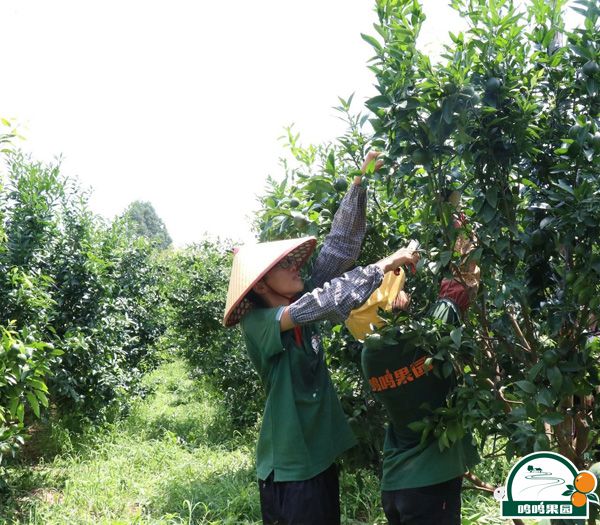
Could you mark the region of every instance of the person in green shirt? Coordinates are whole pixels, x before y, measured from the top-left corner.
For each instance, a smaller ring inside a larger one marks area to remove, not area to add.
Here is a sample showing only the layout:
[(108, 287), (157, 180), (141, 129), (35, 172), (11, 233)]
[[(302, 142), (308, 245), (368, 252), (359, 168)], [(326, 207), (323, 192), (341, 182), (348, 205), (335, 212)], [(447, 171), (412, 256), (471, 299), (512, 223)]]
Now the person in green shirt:
[[(403, 344), (387, 345), (375, 348), (364, 347), (361, 356), (362, 370), (375, 398), (382, 402), (389, 418), (383, 450), (383, 471), (381, 484), (383, 509), (390, 525), (460, 525), (462, 475), (480, 460), (469, 435), (440, 452), (437, 440), (433, 436), (421, 443), (421, 434), (410, 429), (409, 425), (424, 418), (430, 411), (445, 404), (447, 396), (453, 384), (454, 377), (442, 378), (435, 375), (425, 363), (427, 356), (419, 347), (418, 341), (408, 341)], [(435, 303), (430, 316), (456, 326), (460, 324), (460, 311), (456, 303), (446, 294)]]
[[(383, 450), (383, 469), (381, 485), (383, 509), (390, 525), (460, 525), (462, 476), (480, 460), (469, 435), (441, 452), (433, 435), (422, 443), (421, 434), (408, 428), (412, 422), (420, 421), (434, 409), (443, 406), (455, 379), (437, 377), (425, 363), (428, 356), (420, 347), (417, 339), (394, 345), (365, 344), (361, 356), (362, 370), (375, 398), (382, 402), (389, 418)], [(438, 299), (431, 309), (430, 317), (459, 327), (479, 284), (479, 268), (467, 258), (474, 245), (460, 233), (454, 248), (467, 259), (454, 276), (442, 280)], [(406, 310), (411, 298), (401, 289), (394, 301), (395, 308)], [(352, 311), (346, 323), (356, 339), (364, 339), (366, 333), (357, 325), (352, 323), (353, 315)], [(465, 219), (455, 221), (455, 228), (462, 228)], [(379, 289), (379, 296), (387, 291)], [(376, 319), (372, 326), (379, 324)]]
[[(256, 451), (256, 462), (263, 522), (267, 524), (308, 525), (334, 525), (340, 523), (339, 486), (335, 459), (356, 442), (342, 409), (325, 364), (318, 323), (324, 320), (342, 322), (351, 310), (362, 304), (380, 284), (385, 273), (405, 264), (415, 264), (419, 255), (405, 248), (373, 264), (348, 270), (358, 256), (365, 232), (366, 192), (359, 175), (354, 181), (335, 215), (331, 229), (306, 281), (301, 277), (300, 272), (315, 248), (316, 240), (312, 237), (261, 243), (241, 247), (234, 256), (223, 323), (226, 327), (240, 323), (249, 356), (266, 390), (266, 403)], [(376, 164), (376, 153), (369, 153), (363, 166), (363, 173), (370, 163)]]

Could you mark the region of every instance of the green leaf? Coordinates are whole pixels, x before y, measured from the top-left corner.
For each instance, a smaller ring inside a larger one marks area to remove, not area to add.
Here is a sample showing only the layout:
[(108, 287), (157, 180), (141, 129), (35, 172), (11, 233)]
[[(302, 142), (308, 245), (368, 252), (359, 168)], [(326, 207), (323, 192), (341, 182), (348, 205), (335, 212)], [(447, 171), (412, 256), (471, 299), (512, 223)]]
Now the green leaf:
[(335, 157), (334, 152), (332, 149), (327, 157), (325, 168), (326, 172), (332, 175), (335, 175)]
[(20, 403), (17, 408), (16, 414), (18, 419), (21, 424), (23, 424), (24, 420), (24, 404), (22, 403)]
[(550, 425), (556, 425), (564, 421), (564, 415), (558, 412), (552, 412), (554, 413), (550, 413), (543, 416), (543, 420)]
[(550, 383), (555, 390), (559, 391), (561, 387), (563, 382), (563, 378), (562, 374), (560, 370), (556, 365), (547, 369), (547, 376)]
[(40, 410), (38, 400), (33, 393), (29, 392), (26, 392), (26, 397), (35, 415), (39, 418), (40, 416)]
[(43, 406), (47, 408), (49, 404), (48, 399), (44, 392), (40, 390), (34, 390), (34, 392), (37, 397)]
[(490, 206), (495, 209), (497, 205), (498, 198), (497, 189), (494, 187), (489, 189), (486, 193), (486, 199)]
[(551, 392), (548, 388), (544, 388), (544, 389), (539, 391), (537, 395), (537, 400), (538, 404), (545, 406), (551, 409), (554, 405), (553, 397)]
[(572, 44), (569, 44), (569, 48), (577, 55), (588, 60), (593, 60), (594, 56), (593, 52), (588, 49), (581, 46), (576, 45)]
[(384, 50), (382, 46), (377, 39), (372, 36), (361, 33), (361, 35), (362, 39), (368, 43), (373, 47), (374, 47), (377, 52), (380, 53)]
[(529, 394), (533, 394), (537, 391), (535, 384), (529, 381), (525, 380), (520, 380), (515, 383), (520, 389)]
[(449, 262), (450, 261), (452, 256), (452, 252), (448, 251), (445, 251), (440, 254), (440, 258), (439, 261), (442, 267), (446, 266)]
[(429, 268), (433, 275), (437, 275), (437, 274), (440, 270), (442, 267), (442, 266), (439, 261), (435, 262), (430, 262), (428, 265)]
[(530, 180), (526, 178), (522, 178), (521, 181), (522, 184), (529, 187), (534, 189), (538, 191), (539, 187), (537, 184)]
[(458, 420), (454, 420), (449, 423), (447, 431), (450, 443), (453, 443), (460, 439), (464, 434), (464, 429), (461, 424)]
[(520, 260), (524, 260), (526, 254), (526, 250), (524, 246), (522, 245), (516, 245), (518, 246), (514, 246), (513, 251), (517, 256)]
[(559, 183), (553, 182), (554, 186), (555, 185), (572, 195), (574, 195), (574, 192), (572, 187), (568, 185), (565, 181), (561, 179), (557, 182)]
[(367, 100), (365, 104), (370, 110), (376, 113), (378, 109), (389, 107), (391, 103), (390, 99), (384, 95), (379, 95)]
[(14, 396), (9, 400), (8, 405), (9, 412), (12, 418), (18, 417), (17, 416), (17, 410), (19, 403), (19, 398), (18, 396)]
[(482, 209), (485, 204), (485, 199), (480, 197), (476, 197), (473, 201), (473, 208), (477, 213), (481, 213)]
[(442, 366), (442, 373), (444, 377), (449, 377), (453, 370), (452, 362), (451, 364), (449, 361), (445, 361)]
[(438, 441), (438, 443), (440, 451), (442, 451), (450, 447), (450, 445), (448, 439), (447, 433), (445, 430), (441, 435)]
[(480, 247), (475, 250), (469, 254), (467, 259), (469, 262), (473, 262), (478, 263), (480, 262), (483, 251), (483, 248)]
[(458, 328), (453, 329), (450, 335), (456, 347), (460, 347), (462, 338), (462, 328), (458, 327)]
[(37, 389), (43, 391), (43, 392), (48, 393), (48, 389), (46, 384), (44, 382), (34, 378), (31, 377), (27, 379), (27, 383)]
[(444, 121), (447, 123), (445, 124), (451, 124), (453, 119), (454, 105), (454, 104), (447, 99), (446, 99), (443, 104), (442, 116)]
[(423, 421), (415, 421), (413, 422), (408, 424), (408, 428), (413, 431), (419, 433), (423, 431), (426, 428), (427, 424)]
[(494, 218), (496, 214), (496, 209), (492, 207), (486, 202), (482, 210), (482, 217), (485, 223), (487, 223), (491, 222)]
[(587, 17), (589, 12), (587, 8), (583, 8), (574, 6), (572, 6), (571, 9), (576, 12), (582, 15), (582, 16)]

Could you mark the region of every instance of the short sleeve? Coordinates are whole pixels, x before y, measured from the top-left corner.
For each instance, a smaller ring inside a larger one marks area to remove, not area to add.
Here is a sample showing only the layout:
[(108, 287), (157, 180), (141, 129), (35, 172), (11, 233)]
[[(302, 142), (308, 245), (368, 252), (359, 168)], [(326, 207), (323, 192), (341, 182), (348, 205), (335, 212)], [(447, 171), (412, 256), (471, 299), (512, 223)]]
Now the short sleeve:
[(254, 360), (261, 362), (285, 350), (282, 340), (280, 326), (281, 308), (258, 308), (252, 310), (242, 318), (241, 323), (242, 330), (250, 356)]

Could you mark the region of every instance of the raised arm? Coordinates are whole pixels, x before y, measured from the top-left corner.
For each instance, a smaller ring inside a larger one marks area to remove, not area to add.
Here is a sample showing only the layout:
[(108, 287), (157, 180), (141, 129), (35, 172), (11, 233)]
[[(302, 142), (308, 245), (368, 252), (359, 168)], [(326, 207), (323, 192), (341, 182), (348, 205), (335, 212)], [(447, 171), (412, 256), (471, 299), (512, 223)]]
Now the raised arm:
[(289, 330), (295, 326), (322, 320), (328, 320), (335, 323), (344, 321), (349, 315), (351, 311), (364, 303), (381, 283), (385, 273), (404, 265), (417, 264), (420, 255), (408, 248), (402, 248), (391, 255), (373, 264), (363, 267), (359, 266), (339, 277), (333, 279), (322, 286), (304, 294), (293, 303), (284, 309), (280, 319), (280, 326), (282, 331)]
[[(358, 258), (366, 230), (366, 189), (362, 185), (362, 175), (354, 178), (350, 189), (343, 199), (333, 219), (330, 233), (326, 237), (323, 245), (313, 267), (311, 278), (311, 287), (320, 287), (325, 283), (340, 275), (349, 268)], [(362, 166), (362, 173), (376, 170), (382, 165), (382, 161), (375, 161), (379, 153), (373, 151), (368, 154)]]

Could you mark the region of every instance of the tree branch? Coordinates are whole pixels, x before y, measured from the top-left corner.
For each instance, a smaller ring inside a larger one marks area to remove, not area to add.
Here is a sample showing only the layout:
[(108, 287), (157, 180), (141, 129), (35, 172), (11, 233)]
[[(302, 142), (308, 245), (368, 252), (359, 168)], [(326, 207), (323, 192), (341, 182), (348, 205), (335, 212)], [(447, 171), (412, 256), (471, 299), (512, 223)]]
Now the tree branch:
[(555, 436), (557, 441), (559, 445), (559, 452), (565, 456), (569, 459), (576, 465), (580, 467), (578, 458), (572, 443), (571, 440), (566, 438), (564, 430), (564, 422), (560, 423), (554, 427), (555, 431)]
[(525, 350), (530, 353), (533, 353), (531, 346), (525, 337), (514, 315), (513, 311), (507, 309), (506, 311), (515, 332), (521, 341)]
[(485, 378), (485, 382), (490, 385), (490, 386), (496, 393), (496, 397), (502, 401), (503, 401), (504, 405), (504, 411), (506, 414), (510, 413), (512, 409), (511, 408), (510, 403), (504, 396), (501, 390), (497, 388), (496, 384), (488, 377), (489, 378)]
[[(574, 417), (575, 435), (575, 452), (578, 457), (582, 457), (584, 452), (588, 447), (588, 441), (590, 430), (590, 425), (587, 419), (585, 410), (578, 410)], [(583, 403), (585, 407), (586, 400), (584, 397)]]
[(489, 493), (493, 494), (495, 490), (494, 486), (482, 480), (473, 473), (471, 472), (467, 472), (464, 474), (464, 478), (470, 481), (474, 486), (473, 488)]

